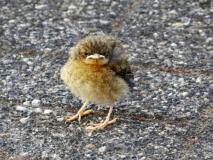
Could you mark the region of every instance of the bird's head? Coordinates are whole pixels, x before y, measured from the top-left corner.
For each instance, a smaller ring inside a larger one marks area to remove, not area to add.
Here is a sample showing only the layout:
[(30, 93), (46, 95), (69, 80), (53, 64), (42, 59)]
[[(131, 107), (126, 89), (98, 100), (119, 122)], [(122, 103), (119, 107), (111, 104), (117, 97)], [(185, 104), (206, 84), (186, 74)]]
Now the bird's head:
[(94, 65), (104, 65), (108, 63), (111, 57), (113, 49), (114, 49), (116, 41), (111, 37), (105, 36), (88, 36), (77, 43), (77, 45), (71, 49), (70, 54), (73, 59), (80, 60), (85, 63), (87, 64)]

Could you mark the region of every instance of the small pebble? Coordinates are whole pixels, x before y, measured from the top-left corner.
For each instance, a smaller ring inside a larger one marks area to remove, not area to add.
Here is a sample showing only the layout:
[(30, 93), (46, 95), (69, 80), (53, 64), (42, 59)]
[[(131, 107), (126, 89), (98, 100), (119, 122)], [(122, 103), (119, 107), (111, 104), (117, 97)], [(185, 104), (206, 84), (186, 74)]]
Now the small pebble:
[(196, 79), (196, 83), (197, 83), (201, 84), (202, 80), (201, 81), (201, 77), (199, 77)]
[(32, 102), (32, 106), (37, 106), (38, 107), (40, 105), (41, 101), (37, 99), (34, 99)]
[(136, 82), (140, 80), (140, 77), (135, 77), (134, 80)]
[(22, 118), (19, 120), (22, 124), (26, 124), (28, 122), (29, 118), (30, 117), (24, 117), (26, 118)]
[(158, 33), (154, 32), (156, 33), (153, 33), (153, 35), (155, 38), (158, 37)]
[(52, 113), (52, 110), (46, 109), (45, 109), (43, 113), (44, 114), (48, 114)]
[(188, 95), (188, 92), (184, 92), (183, 91), (182, 96), (184, 96), (184, 97)]
[(47, 5), (35, 5), (35, 9), (39, 9), (37, 10), (42, 9), (43, 9), (47, 7)]
[(167, 109), (169, 107), (167, 106), (162, 106), (163, 109)]
[(16, 106), (16, 110), (19, 111), (26, 111), (27, 109), (28, 108), (18, 105), (20, 106)]
[(176, 22), (171, 25), (176, 28), (183, 27), (184, 25), (184, 24), (180, 22)]
[(30, 101), (27, 101), (23, 102), (23, 105), (26, 106), (30, 106)]
[(35, 108), (34, 111), (36, 113), (41, 113), (42, 111), (42, 109), (40, 108)]
[(103, 146), (98, 149), (98, 150), (100, 153), (104, 153), (106, 150), (106, 146)]
[(109, 21), (104, 20), (100, 20), (100, 22), (102, 25), (106, 25), (110, 23)]
[(61, 117), (57, 118), (58, 123), (59, 122), (62, 122), (64, 119), (64, 117)]
[(76, 6), (75, 5), (71, 5), (67, 8), (70, 10), (76, 9)]
[(119, 155), (119, 157), (123, 159), (126, 158), (126, 155)]
[(181, 86), (184, 86), (185, 85), (185, 81), (184, 78), (181, 78), (178, 80)]
[(172, 43), (171, 46), (173, 47), (177, 47), (177, 44), (176, 43)]

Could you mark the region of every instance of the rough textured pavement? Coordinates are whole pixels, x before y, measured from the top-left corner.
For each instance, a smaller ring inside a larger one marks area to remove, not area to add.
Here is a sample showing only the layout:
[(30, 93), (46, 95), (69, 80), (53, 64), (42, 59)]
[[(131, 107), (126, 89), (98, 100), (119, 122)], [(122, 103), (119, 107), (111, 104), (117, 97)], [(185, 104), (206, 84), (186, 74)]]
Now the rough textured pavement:
[[(121, 0), (117, 1), (109, 0), (96, 1), (90, 0), (36, 0), (0, 0), (0, 110), (0, 160), (42, 160), (99, 159), (129, 159), (152, 160), (209, 160), (213, 159), (213, 73), (213, 5), (210, 0)], [(91, 105), (96, 111), (93, 116), (85, 117), (80, 125), (76, 122), (69, 125), (65, 124), (63, 119), (65, 115), (75, 113), (81, 105), (80, 101), (71, 95), (67, 88), (63, 84), (59, 77), (59, 71), (67, 58), (67, 49), (72, 46), (81, 38), (89, 33), (99, 31), (115, 36), (123, 41), (125, 47), (130, 54), (130, 60), (134, 72), (136, 85), (130, 97), (116, 104), (114, 116), (119, 118), (118, 122), (105, 130), (88, 134), (83, 129), (92, 121), (99, 121), (104, 118), (107, 113), (108, 108)]]

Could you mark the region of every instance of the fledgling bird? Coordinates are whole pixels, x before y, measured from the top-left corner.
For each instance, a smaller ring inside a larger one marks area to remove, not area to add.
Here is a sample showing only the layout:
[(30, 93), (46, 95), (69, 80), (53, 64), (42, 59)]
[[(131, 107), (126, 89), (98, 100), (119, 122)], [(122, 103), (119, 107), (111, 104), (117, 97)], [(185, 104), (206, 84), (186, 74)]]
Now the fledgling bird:
[(108, 105), (110, 106), (108, 114), (106, 118), (103, 122), (89, 126), (85, 129), (90, 132), (91, 132), (97, 129), (103, 129), (109, 124), (116, 122), (116, 118), (109, 120), (113, 109), (113, 103), (114, 103), (121, 98), (127, 96), (130, 92), (130, 86), (128, 82), (134, 77), (131, 71), (130, 66), (127, 60), (127, 55), (119, 41), (113, 37), (104, 35), (98, 35), (94, 36), (88, 36), (80, 41), (73, 47), (69, 51), (69, 57), (67, 63), (62, 67), (61, 72), (61, 78), (75, 96), (82, 100), (84, 103), (78, 112), (73, 116), (66, 116), (66, 122), (70, 122), (77, 119), (80, 123), (81, 117), (89, 114), (93, 112), (93, 110), (85, 110), (88, 103), (91, 102), (98, 105)]

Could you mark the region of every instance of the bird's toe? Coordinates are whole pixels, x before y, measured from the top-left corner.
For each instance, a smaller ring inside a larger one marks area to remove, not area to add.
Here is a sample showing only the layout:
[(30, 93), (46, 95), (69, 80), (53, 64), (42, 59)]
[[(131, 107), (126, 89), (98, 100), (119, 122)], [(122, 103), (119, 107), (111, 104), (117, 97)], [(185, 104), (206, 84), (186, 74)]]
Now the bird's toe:
[(103, 129), (107, 126), (107, 125), (112, 124), (116, 122), (117, 118), (115, 118), (111, 120), (106, 120), (102, 122), (98, 123), (90, 123), (90, 126), (86, 127), (86, 130), (85, 128), (86, 132), (92, 132), (96, 130)]
[(85, 116), (94, 112), (91, 108), (90, 110), (85, 110), (87, 111), (80, 110), (76, 115), (72, 116), (67, 116), (65, 117), (65, 121), (66, 123), (70, 123), (75, 120), (78, 120), (80, 124), (81, 120), (81, 117)]

